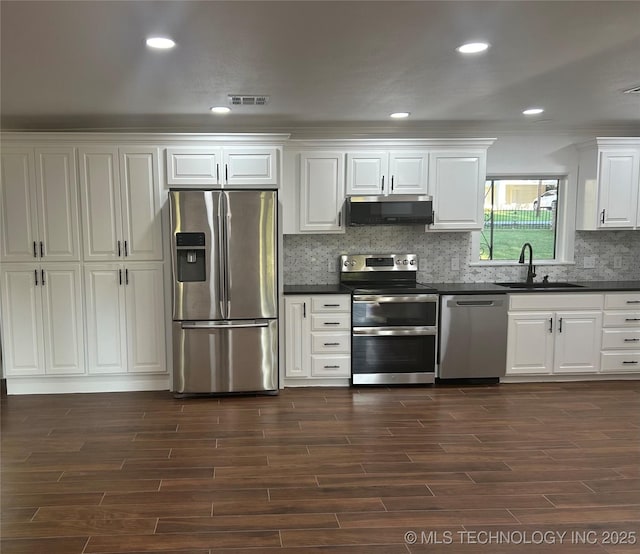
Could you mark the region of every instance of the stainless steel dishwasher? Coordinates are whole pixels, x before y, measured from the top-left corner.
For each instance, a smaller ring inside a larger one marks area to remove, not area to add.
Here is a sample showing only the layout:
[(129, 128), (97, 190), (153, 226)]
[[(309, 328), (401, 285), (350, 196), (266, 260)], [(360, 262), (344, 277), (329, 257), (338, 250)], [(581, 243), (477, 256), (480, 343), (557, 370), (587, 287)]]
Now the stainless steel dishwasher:
[(497, 379), (505, 374), (506, 364), (508, 295), (504, 294), (493, 294), (489, 295), (441, 295), (441, 317), (439, 331), (440, 340), (438, 374), (439, 379)]

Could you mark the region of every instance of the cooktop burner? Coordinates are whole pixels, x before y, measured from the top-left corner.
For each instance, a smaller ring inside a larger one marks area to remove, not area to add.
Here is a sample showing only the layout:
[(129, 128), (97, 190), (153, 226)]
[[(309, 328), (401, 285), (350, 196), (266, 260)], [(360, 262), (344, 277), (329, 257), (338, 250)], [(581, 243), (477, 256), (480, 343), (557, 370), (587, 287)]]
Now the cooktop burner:
[(437, 293), (437, 289), (425, 284), (413, 282), (414, 283), (376, 283), (372, 282), (364, 283), (344, 283), (340, 284), (346, 289), (355, 294), (398, 294), (402, 293), (411, 294), (430, 294)]

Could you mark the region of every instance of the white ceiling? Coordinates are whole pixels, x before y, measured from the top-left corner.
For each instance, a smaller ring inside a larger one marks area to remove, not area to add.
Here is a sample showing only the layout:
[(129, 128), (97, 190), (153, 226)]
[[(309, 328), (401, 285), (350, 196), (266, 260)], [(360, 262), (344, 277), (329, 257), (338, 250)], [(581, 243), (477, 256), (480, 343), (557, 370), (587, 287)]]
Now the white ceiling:
[[(0, 2), (1, 30), (1, 123), (3, 129), (120, 129), (198, 131), (290, 131), (300, 133), (336, 129), (353, 132), (428, 136), (486, 131), (563, 132), (605, 129), (622, 134), (640, 134), (640, 95), (623, 94), (623, 90), (640, 85), (640, 1), (511, 1), (507, 2), (301, 1), (160, 1), (4, 1)], [(272, 99), (266, 107), (238, 107), (228, 116), (212, 116), (207, 108), (227, 103), (227, 94), (266, 94)], [(168, 34), (178, 42), (175, 50), (159, 52), (146, 49), (144, 39), (153, 34)], [(461, 43), (482, 38), (492, 45), (487, 53), (464, 58), (454, 50)], [(526, 118), (521, 110), (533, 105), (546, 108), (542, 116)], [(395, 111), (411, 111), (410, 120), (392, 121), (387, 115)]]

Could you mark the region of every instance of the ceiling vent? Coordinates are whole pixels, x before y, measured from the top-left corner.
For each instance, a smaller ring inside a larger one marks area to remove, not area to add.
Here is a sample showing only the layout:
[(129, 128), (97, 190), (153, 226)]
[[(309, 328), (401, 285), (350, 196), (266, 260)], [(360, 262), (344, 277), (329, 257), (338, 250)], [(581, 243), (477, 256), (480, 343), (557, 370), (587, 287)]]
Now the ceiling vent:
[(267, 104), (269, 100), (269, 96), (263, 95), (229, 95), (228, 97), (230, 105), (235, 106), (263, 106)]
[(622, 91), (626, 94), (640, 94), (640, 86), (632, 88)]

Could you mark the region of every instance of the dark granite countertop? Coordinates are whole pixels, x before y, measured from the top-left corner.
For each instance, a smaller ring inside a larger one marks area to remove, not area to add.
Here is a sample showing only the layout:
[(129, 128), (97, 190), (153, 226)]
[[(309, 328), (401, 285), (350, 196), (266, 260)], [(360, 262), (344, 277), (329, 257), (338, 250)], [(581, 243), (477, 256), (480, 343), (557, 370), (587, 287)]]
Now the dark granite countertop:
[[(575, 281), (580, 287), (564, 289), (512, 289), (491, 283), (428, 283), (428, 285), (436, 289), (441, 294), (467, 294), (536, 293), (547, 293), (602, 292), (640, 291), (640, 280), (635, 281)], [(350, 294), (344, 290), (340, 284), (326, 284), (324, 285), (284, 285), (284, 295), (306, 294)]]
[(350, 292), (342, 288), (340, 284), (326, 284), (322, 285), (284, 285), (284, 295), (306, 295), (329, 294), (350, 294)]

